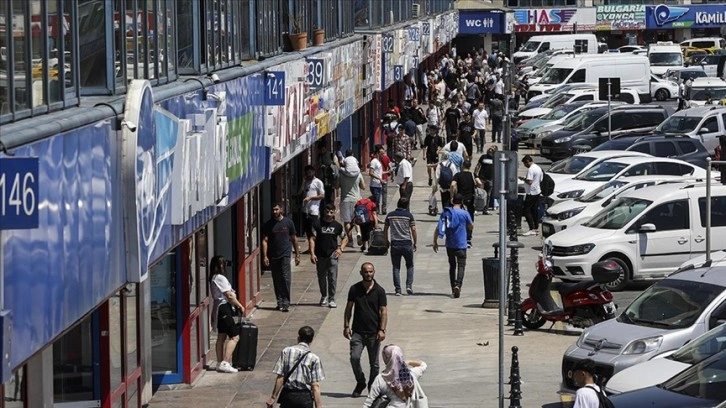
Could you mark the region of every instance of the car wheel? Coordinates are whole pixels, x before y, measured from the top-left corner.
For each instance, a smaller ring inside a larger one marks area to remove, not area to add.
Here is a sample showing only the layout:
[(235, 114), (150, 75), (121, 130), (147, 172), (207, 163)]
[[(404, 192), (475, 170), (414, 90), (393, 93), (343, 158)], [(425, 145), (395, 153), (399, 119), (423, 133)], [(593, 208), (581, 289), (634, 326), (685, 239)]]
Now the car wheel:
[(616, 262), (622, 268), (622, 272), (618, 279), (605, 285), (611, 291), (621, 291), (625, 289), (628, 284), (630, 280), (631, 272), (627, 262), (623, 258), (622, 256), (617, 255), (613, 255), (604, 257), (601, 261), (610, 260)]
[(656, 91), (655, 95), (655, 99), (658, 101), (665, 101), (670, 98), (670, 96), (669, 92), (665, 89), (660, 89)]
[(527, 310), (522, 313), (522, 323), (525, 327), (529, 329), (534, 330), (538, 329), (544, 325), (546, 321), (544, 317), (540, 314), (536, 307), (534, 307)]

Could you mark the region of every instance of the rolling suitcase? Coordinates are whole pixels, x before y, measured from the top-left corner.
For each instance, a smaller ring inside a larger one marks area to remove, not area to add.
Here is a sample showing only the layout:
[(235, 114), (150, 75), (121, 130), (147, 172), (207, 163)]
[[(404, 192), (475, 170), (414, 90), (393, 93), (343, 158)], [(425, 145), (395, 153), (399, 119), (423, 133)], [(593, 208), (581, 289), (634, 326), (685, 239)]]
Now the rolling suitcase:
[(232, 366), (240, 370), (250, 371), (254, 369), (256, 362), (257, 347), (258, 333), (258, 329), (256, 325), (248, 321), (243, 321), (238, 324), (240, 328), (240, 337), (233, 354), (232, 362)]
[(388, 253), (388, 248), (386, 244), (386, 240), (382, 230), (377, 229), (371, 232), (371, 236), (370, 245), (368, 251), (368, 255), (384, 255)]

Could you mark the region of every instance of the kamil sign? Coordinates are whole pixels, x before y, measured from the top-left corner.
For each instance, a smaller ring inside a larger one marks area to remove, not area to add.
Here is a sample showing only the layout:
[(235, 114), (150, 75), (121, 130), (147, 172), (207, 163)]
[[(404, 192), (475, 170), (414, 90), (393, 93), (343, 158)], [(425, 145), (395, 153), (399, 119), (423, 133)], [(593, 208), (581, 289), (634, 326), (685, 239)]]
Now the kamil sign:
[(670, 6), (661, 4), (657, 6), (646, 6), (646, 26), (650, 29), (677, 28), (717, 28), (726, 24), (726, 5), (722, 4), (714, 5), (694, 5)]

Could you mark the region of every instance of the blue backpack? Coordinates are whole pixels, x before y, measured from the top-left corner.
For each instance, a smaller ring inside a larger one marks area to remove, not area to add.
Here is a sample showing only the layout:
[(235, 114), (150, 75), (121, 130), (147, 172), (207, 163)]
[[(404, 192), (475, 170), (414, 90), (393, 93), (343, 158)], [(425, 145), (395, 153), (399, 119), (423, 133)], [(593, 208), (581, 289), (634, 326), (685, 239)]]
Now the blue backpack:
[(450, 167), (440, 164), (440, 168), (439, 177), (438, 183), (441, 188), (448, 190), (453, 180), (453, 172)]
[(364, 224), (370, 222), (369, 212), (367, 208), (366, 204), (356, 204), (354, 212), (354, 217), (353, 222), (358, 225)]

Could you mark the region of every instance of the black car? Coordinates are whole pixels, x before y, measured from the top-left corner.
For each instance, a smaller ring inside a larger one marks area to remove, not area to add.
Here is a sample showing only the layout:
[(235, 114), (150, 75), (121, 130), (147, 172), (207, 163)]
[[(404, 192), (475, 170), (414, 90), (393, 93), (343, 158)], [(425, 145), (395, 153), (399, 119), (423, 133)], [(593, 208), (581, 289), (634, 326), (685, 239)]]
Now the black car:
[(571, 156), (573, 146), (578, 146), (579, 149), (590, 150), (610, 139), (626, 133), (635, 131), (640, 132), (650, 131), (667, 118), (670, 114), (664, 107), (656, 105), (620, 105), (611, 107), (609, 116), (607, 107), (596, 108), (587, 113), (579, 123), (575, 123), (561, 130), (554, 132), (543, 138), (540, 153), (543, 157), (552, 160), (557, 160)]
[(653, 156), (679, 159), (706, 169), (709, 154), (704, 145), (697, 139), (691, 138), (686, 135), (662, 135), (654, 134), (645, 136), (639, 135), (628, 135), (616, 138), (600, 145), (593, 149), (593, 151), (606, 150), (622, 150), (635, 151), (649, 154)]

